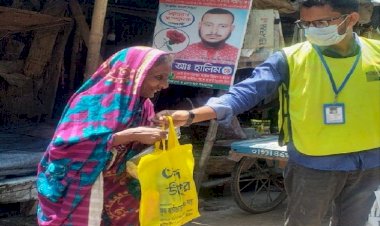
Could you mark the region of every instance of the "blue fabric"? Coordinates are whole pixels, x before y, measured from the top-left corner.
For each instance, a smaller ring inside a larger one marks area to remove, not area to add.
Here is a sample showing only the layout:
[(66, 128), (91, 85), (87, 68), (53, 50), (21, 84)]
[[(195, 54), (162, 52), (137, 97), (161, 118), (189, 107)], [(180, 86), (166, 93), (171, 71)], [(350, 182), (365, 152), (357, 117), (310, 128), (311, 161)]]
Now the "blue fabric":
[[(229, 92), (217, 98), (212, 98), (205, 104), (216, 111), (218, 122), (225, 125), (229, 125), (233, 116), (244, 112), (255, 106), (266, 97), (277, 91), (278, 87), (285, 78), (289, 77), (289, 72), (287, 62), (281, 52), (276, 52), (260, 65), (255, 68), (250, 77), (232, 87)], [(361, 170), (380, 167), (380, 147), (372, 150), (365, 151), (349, 154), (316, 157), (304, 155), (297, 151), (293, 144), (289, 143), (287, 147), (289, 156), (289, 160), (305, 167), (321, 170), (333, 170), (342, 171)]]
[(288, 72), (287, 65), (285, 62), (281, 52), (276, 52), (263, 63), (260, 66), (256, 67), (251, 76), (241, 82), (236, 84), (225, 94), (219, 97), (210, 99), (206, 104), (208, 106), (214, 109), (217, 113), (217, 118), (218, 122), (225, 125), (229, 125), (231, 120), (232, 116), (245, 112), (255, 106), (267, 96), (276, 92), (279, 85), (282, 81), (283, 75)]

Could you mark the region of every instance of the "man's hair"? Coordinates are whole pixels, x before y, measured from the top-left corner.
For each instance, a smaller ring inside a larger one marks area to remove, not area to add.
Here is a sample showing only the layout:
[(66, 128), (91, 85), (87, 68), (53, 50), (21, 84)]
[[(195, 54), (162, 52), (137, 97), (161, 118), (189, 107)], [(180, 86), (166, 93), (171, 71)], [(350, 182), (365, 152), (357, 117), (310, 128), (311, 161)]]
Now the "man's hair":
[(232, 13), (229, 11), (225, 9), (219, 8), (214, 8), (212, 9), (211, 9), (205, 12), (202, 17), (201, 20), (203, 20), (204, 16), (207, 14), (227, 14), (231, 15), (232, 19), (232, 24), (234, 21), (234, 17), (233, 13)]
[(301, 6), (304, 7), (309, 8), (315, 6), (322, 6), (327, 5), (331, 6), (333, 10), (342, 14), (348, 14), (354, 12), (358, 12), (359, 8), (359, 4), (358, 0), (301, 0)]

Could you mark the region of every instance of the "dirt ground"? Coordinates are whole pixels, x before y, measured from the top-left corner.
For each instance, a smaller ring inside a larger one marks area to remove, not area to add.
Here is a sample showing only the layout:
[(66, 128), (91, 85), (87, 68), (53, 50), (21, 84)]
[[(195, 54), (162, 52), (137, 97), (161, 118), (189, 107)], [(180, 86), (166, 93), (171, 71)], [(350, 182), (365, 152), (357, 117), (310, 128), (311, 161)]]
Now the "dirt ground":
[[(260, 214), (254, 214), (248, 213), (242, 210), (236, 205), (231, 196), (227, 196), (205, 201), (204, 207), (200, 208), (201, 216), (185, 226), (189, 226), (201, 225), (208, 226), (280, 226), (284, 224), (283, 216), (286, 206), (284, 203), (280, 204), (277, 208), (269, 212)], [(212, 212), (213, 208), (209, 208), (209, 206), (217, 207)]]
[[(281, 226), (284, 222), (284, 212), (286, 208), (286, 200), (275, 209), (269, 212), (260, 214), (250, 214), (240, 209), (235, 203), (232, 197), (228, 195), (226, 196), (208, 199), (204, 201), (200, 201), (201, 205), (200, 212), (201, 216), (186, 225), (187, 226)], [(37, 226), (35, 216), (26, 217), (18, 216), (6, 218), (0, 219), (0, 226)], [(323, 226), (328, 226), (327, 219), (326, 218)]]
[[(278, 226), (283, 225), (283, 213), (285, 209), (285, 205), (281, 204), (279, 207), (272, 211), (267, 213), (254, 215), (245, 212), (240, 209), (236, 205), (233, 201), (231, 197), (221, 197), (205, 202), (207, 206), (200, 209), (201, 217), (194, 220), (190, 223), (186, 224), (186, 226), (256, 226)], [(17, 216), (12, 217), (0, 219), (0, 226), (37, 226), (35, 216), (25, 217)]]
[[(279, 226), (284, 225), (284, 215), (286, 208), (286, 200), (278, 206), (273, 210), (265, 213), (257, 214), (252, 214), (244, 211), (239, 208), (236, 204), (231, 196), (226, 196), (206, 201), (206, 205), (200, 209), (201, 216), (185, 226), (194, 226), (198, 225), (207, 226)], [(218, 207), (215, 211), (211, 211), (205, 206), (209, 206), (213, 204)], [(329, 226), (327, 216), (326, 218), (321, 226)]]

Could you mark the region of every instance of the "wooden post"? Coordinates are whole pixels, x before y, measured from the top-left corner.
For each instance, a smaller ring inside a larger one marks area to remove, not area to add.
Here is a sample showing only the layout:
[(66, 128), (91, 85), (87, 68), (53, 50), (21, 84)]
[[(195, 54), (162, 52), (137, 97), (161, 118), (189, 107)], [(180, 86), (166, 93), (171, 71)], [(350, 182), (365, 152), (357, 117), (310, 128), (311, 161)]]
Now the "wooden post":
[(84, 15), (81, 9), (81, 7), (78, 1), (76, 0), (69, 0), (69, 6), (72, 13), (72, 15), (76, 22), (76, 29), (79, 29), (81, 36), (84, 41), (86, 46), (88, 47), (89, 45), (89, 35), (90, 31)]
[(70, 68), (69, 81), (69, 88), (70, 92), (74, 90), (75, 80), (77, 67), (77, 56), (79, 51), (81, 39), (80, 41), (80, 31), (77, 25), (75, 32), (73, 40), (73, 44), (71, 54)]
[[(30, 50), (24, 65), (23, 71), (26, 76), (36, 79), (43, 77), (43, 72), (48, 62), (52, 57), (53, 53), (52, 51), (54, 47), (58, 33), (62, 27), (57, 26), (52, 28), (35, 31), (34, 37), (31, 45)], [(55, 0), (51, 0), (46, 3), (42, 13), (45, 14), (59, 17), (63, 16), (67, 8), (67, 3), (63, 1)]]
[(48, 70), (48, 73), (50, 76), (46, 81), (45, 85), (46, 89), (45, 96), (46, 101), (44, 105), (48, 107), (49, 118), (51, 118), (53, 112), (56, 94), (59, 83), (60, 78), (64, 77), (64, 53), (69, 36), (73, 27), (73, 23), (69, 23), (71, 24), (65, 26), (61, 34), (57, 39), (57, 41), (54, 50), (55, 57), (52, 57), (50, 62), (51, 64)]
[(87, 79), (91, 74), (95, 72), (99, 64), (99, 60), (101, 44), (103, 35), (103, 31), (105, 16), (107, 9), (107, 0), (96, 0), (95, 2), (94, 9), (92, 17), (91, 30), (90, 30), (88, 50), (87, 55), (86, 66), (85, 79)]
[(201, 155), (199, 162), (198, 168), (196, 172), (195, 182), (196, 184), (197, 191), (199, 194), (199, 192), (203, 178), (205, 174), (206, 167), (211, 151), (216, 139), (218, 124), (215, 120), (211, 120), (209, 126), (205, 141)]

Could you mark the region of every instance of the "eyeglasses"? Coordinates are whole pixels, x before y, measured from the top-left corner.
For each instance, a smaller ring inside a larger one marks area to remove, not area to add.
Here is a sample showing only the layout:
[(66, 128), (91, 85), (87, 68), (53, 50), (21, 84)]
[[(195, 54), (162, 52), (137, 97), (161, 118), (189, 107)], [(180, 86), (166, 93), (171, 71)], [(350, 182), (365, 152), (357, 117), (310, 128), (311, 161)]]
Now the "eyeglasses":
[(345, 19), (348, 15), (349, 14), (345, 14), (340, 16), (328, 19), (323, 20), (307, 21), (297, 20), (295, 23), (298, 28), (303, 29), (309, 28), (312, 25), (317, 28), (323, 28), (329, 26), (332, 21), (337, 20), (343, 18)]

